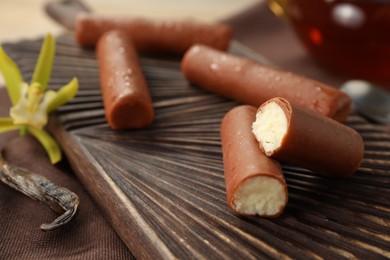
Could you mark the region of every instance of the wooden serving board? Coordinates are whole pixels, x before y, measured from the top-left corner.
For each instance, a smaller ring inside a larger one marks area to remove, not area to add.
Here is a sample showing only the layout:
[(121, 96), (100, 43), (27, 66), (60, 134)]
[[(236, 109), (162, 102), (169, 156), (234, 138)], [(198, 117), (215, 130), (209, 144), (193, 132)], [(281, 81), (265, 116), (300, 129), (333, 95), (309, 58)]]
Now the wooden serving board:
[[(57, 39), (57, 53), (50, 88), (58, 88), (75, 76), (79, 78), (80, 90), (76, 98), (69, 104), (61, 108), (51, 122), (50, 129), (62, 146), (73, 169), (125, 243), (137, 258), (206, 258), (210, 259), (309, 258), (385, 258), (390, 256), (390, 133), (354, 114), (349, 117), (348, 124), (362, 134), (366, 145), (365, 159), (354, 176), (346, 179), (323, 178), (306, 170), (283, 163), (283, 170), (288, 184), (289, 202), (284, 214), (279, 218), (240, 217), (233, 214), (226, 203), (219, 127), (222, 117), (236, 102), (208, 93), (188, 83), (181, 74), (179, 59), (170, 58), (142, 57), (141, 62), (152, 93), (157, 118), (151, 127), (141, 130), (114, 131), (109, 128), (105, 120), (100, 94), (97, 64), (94, 52), (81, 49), (75, 45), (72, 35), (65, 35)], [(26, 79), (31, 78), (42, 40), (37, 40), (5, 45), (6, 49), (19, 65)], [(236, 45), (231, 51), (255, 58), (253, 54)]]

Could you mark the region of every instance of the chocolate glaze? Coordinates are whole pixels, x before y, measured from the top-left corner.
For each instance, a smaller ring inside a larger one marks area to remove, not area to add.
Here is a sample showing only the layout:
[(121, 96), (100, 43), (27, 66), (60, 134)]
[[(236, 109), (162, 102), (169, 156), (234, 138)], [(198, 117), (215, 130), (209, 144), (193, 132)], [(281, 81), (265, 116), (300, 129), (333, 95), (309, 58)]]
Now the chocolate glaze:
[(76, 39), (79, 45), (86, 47), (94, 47), (101, 35), (108, 31), (115, 29), (119, 29), (124, 31), (131, 36), (134, 43), (138, 51), (145, 53), (182, 54), (191, 46), (196, 43), (200, 43), (211, 46), (217, 49), (226, 50), (232, 35), (232, 30), (230, 26), (223, 24), (208, 24), (191, 21), (159, 20), (155, 20), (135, 17), (122, 17), (118, 18), (101, 16), (94, 14), (82, 13), (77, 16), (76, 23)]
[(350, 111), (351, 101), (349, 97), (344, 93), (336, 89), (318, 82), (287, 72), (277, 69), (271, 68), (246, 58), (240, 57), (200, 45), (195, 45), (187, 51), (182, 61), (182, 70), (186, 77), (189, 81), (210, 91), (236, 100), (246, 104), (252, 105), (257, 107), (267, 100), (274, 97), (283, 97), (295, 104), (302, 106), (339, 121), (345, 121)]
[[(290, 163), (316, 172), (326, 176), (343, 177), (352, 175), (360, 165), (364, 155), (364, 143), (360, 134), (351, 128), (334, 120), (297, 106), (292, 106), (286, 99), (280, 98), (272, 98), (259, 107), (259, 112), (267, 104), (271, 102), (277, 103), (283, 110), (286, 116), (288, 124), (287, 132), (282, 140), (281, 146), (268, 155), (272, 158)], [(263, 149), (260, 143), (260, 148)]]
[[(234, 210), (233, 199), (234, 193), (241, 184), (248, 179), (258, 176), (265, 176), (273, 178), (281, 183), (285, 188), (285, 201), (287, 205), (288, 196), (287, 188), (281, 168), (278, 162), (267, 157), (260, 149), (257, 141), (252, 133), (251, 128), (255, 118), (257, 108), (248, 105), (244, 105), (231, 109), (225, 116), (221, 125), (221, 135), (223, 156), (227, 201), (229, 206)], [(268, 217), (277, 217), (283, 212), (285, 205), (282, 206), (277, 214)]]
[(100, 82), (105, 110), (106, 117), (110, 126), (114, 129), (135, 128), (140, 128), (145, 127), (152, 123), (154, 116), (154, 110), (152, 104), (151, 97), (138, 60), (138, 56), (134, 46), (129, 36), (125, 33), (121, 31), (115, 30), (104, 34), (99, 40), (97, 47), (97, 54), (99, 66), (100, 78)]

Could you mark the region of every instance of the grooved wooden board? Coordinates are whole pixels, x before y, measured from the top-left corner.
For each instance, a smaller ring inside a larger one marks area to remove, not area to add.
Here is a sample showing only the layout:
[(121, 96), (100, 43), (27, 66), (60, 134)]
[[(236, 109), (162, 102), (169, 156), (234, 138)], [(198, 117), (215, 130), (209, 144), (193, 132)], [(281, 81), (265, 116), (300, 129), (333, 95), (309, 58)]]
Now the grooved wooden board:
[[(354, 114), (349, 117), (348, 124), (362, 134), (366, 145), (365, 159), (354, 176), (346, 179), (323, 178), (306, 170), (283, 163), (283, 170), (288, 184), (289, 202), (284, 214), (279, 219), (267, 219), (255, 217), (241, 217), (233, 215), (226, 203), (219, 129), (221, 120), (225, 113), (238, 103), (209, 93), (187, 83), (180, 71), (179, 59), (168, 58), (142, 57), (141, 61), (145, 75), (150, 86), (156, 111), (156, 119), (151, 127), (141, 130), (112, 131), (105, 122), (99, 87), (96, 59), (93, 52), (80, 49), (75, 45), (72, 35), (65, 35), (57, 40), (57, 53), (50, 88), (58, 88), (75, 76), (79, 78), (81, 88), (75, 100), (60, 109), (50, 125), (50, 129), (61, 144), (77, 176), (101, 208), (115, 229), (132, 252), (139, 258), (207, 258), (211, 259), (308, 258), (390, 258), (390, 133)], [(25, 79), (31, 78), (41, 40), (4, 45), (5, 48), (21, 67)], [(239, 53), (247, 53), (237, 46), (231, 51)]]

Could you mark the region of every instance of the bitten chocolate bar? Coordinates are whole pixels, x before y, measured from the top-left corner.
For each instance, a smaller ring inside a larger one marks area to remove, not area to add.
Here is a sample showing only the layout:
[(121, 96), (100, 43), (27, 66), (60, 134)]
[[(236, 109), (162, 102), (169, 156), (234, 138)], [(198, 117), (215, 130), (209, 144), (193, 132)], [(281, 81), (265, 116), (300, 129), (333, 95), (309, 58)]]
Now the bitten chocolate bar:
[(205, 46), (199, 45), (195, 45), (186, 52), (182, 61), (182, 70), (187, 79), (191, 82), (211, 92), (231, 98), (243, 103), (258, 107), (267, 100), (274, 97), (282, 97), (287, 99), (291, 102), (339, 121), (345, 121), (350, 111), (351, 101), (349, 97), (344, 93), (336, 89), (312, 80), (277, 69), (266, 66), (248, 59), (230, 54)]
[(138, 51), (144, 53), (173, 54), (182, 54), (195, 43), (201, 43), (222, 50), (226, 50), (229, 44), (232, 35), (232, 31), (231, 27), (225, 24), (209, 24), (185, 20), (181, 21), (171, 20), (156, 20), (137, 17), (108, 17), (94, 14), (82, 13), (77, 16), (76, 23), (76, 39), (79, 45), (86, 47), (94, 47), (100, 36), (106, 32), (114, 29), (118, 29), (122, 30), (131, 36), (135, 46)]
[(290, 163), (316, 172), (320, 174), (328, 176), (341, 177), (352, 175), (358, 167), (363, 158), (364, 152), (364, 144), (361, 135), (353, 129), (334, 120), (300, 107), (291, 105), (286, 99), (280, 98), (273, 98), (261, 105), (256, 114), (256, 120), (253, 124), (253, 132), (260, 145), (260, 147), (266, 155), (272, 158)]
[(244, 215), (257, 215), (265, 217), (277, 217), (283, 212), (288, 200), (288, 195), (287, 188), (281, 168), (278, 162), (267, 157), (260, 149), (257, 141), (252, 133), (251, 128), (256, 116), (256, 108), (251, 106), (239, 106), (229, 111), (225, 116), (221, 125), (221, 133), (223, 157), (227, 200), (228, 204), (236, 213)]
[(154, 110), (152, 104), (150, 93), (143, 75), (138, 59), (138, 55), (130, 37), (126, 33), (117, 30), (108, 32), (101, 37), (98, 43), (97, 50), (97, 54), (100, 76), (100, 82), (103, 98), (105, 110), (105, 114), (109, 124), (113, 129), (136, 128), (140, 128), (145, 127), (151, 124), (154, 118)]

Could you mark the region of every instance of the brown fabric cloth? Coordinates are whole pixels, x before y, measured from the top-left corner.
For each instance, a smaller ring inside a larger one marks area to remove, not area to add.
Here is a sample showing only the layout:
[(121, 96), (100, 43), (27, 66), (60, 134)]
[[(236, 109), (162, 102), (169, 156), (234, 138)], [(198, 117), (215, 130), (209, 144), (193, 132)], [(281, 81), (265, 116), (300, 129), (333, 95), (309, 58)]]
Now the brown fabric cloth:
[[(73, 221), (65, 226), (53, 231), (44, 232), (39, 229), (40, 224), (53, 221), (56, 216), (51, 210), (42, 206), (37, 202), (13, 190), (0, 182), (0, 259), (128, 259), (134, 257), (116, 234), (72, 172), (65, 160), (57, 166), (51, 165), (44, 151), (36, 140), (30, 137), (18, 137), (18, 132), (0, 134), (0, 148), (5, 147), (5, 158), (11, 162), (34, 171), (44, 176), (56, 184), (67, 188), (75, 192), (80, 198), (80, 205), (78, 214)], [(337, 86), (344, 80), (326, 70), (312, 60), (304, 51), (286, 22), (280, 20), (273, 16), (262, 2), (241, 14), (226, 21), (234, 27), (235, 39), (243, 43), (284, 69)], [(3, 88), (0, 92), (0, 116), (8, 116), (9, 108), (8, 96)]]
[[(28, 136), (19, 138), (18, 132), (0, 133), (0, 149), (4, 148), (4, 158), (10, 162), (33, 171), (45, 177), (57, 185), (65, 187), (76, 193), (80, 199), (79, 211), (73, 220), (64, 226), (52, 231), (43, 231), (38, 227), (43, 223), (49, 223), (57, 217), (55, 213), (41, 204), (14, 190), (0, 182), (0, 259), (131, 259), (133, 256), (105, 219), (86, 191), (73, 174), (65, 160), (58, 165), (52, 167), (44, 150), (36, 140)], [(9, 110), (9, 102), (5, 89), (0, 89), (0, 117), (8, 116)]]

